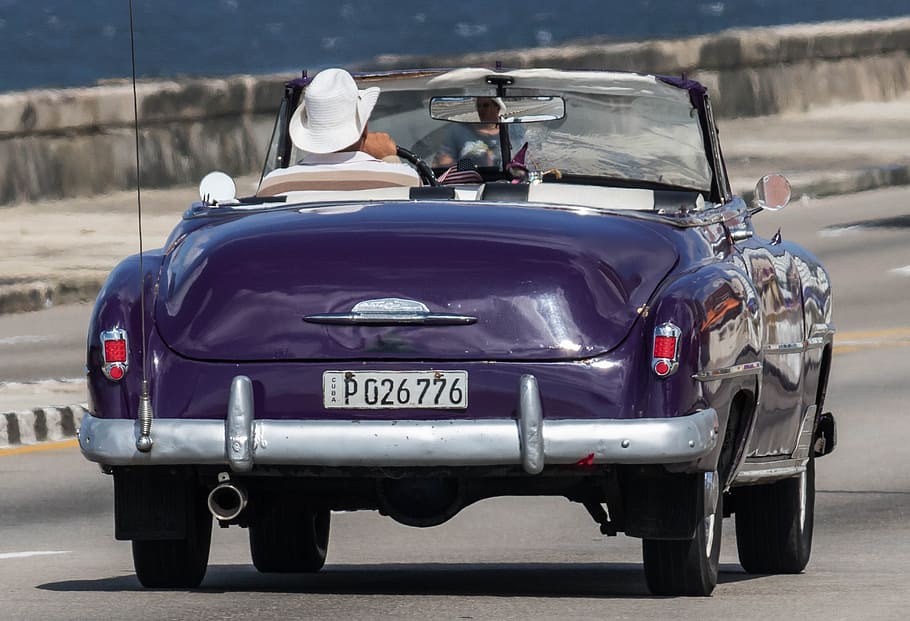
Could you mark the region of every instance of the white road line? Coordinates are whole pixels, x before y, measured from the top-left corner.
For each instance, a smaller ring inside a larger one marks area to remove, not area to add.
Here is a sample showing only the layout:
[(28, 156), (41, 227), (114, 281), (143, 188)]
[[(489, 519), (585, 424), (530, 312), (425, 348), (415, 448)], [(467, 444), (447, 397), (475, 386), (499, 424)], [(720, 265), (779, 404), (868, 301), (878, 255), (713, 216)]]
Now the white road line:
[(14, 382), (8, 382), (0, 381), (0, 390), (5, 389), (20, 389), (28, 387), (36, 389), (45, 389), (57, 387), (75, 386), (77, 387), (86, 383), (85, 378), (57, 378), (55, 379), (46, 379), (30, 381)]
[(864, 228), (859, 225), (851, 225), (853, 226), (835, 227), (829, 227), (819, 230), (817, 234), (821, 237), (839, 237), (845, 234), (856, 232), (861, 230)]
[(18, 336), (15, 336), (0, 338), (0, 345), (10, 345), (31, 344), (44, 342), (49, 340), (48, 336), (32, 335), (22, 335)]
[(30, 557), (35, 556), (52, 555), (67, 554), (71, 551), (28, 551), (24, 552), (0, 553), (0, 560)]
[(893, 273), (903, 276), (910, 276), (910, 265), (890, 270)]

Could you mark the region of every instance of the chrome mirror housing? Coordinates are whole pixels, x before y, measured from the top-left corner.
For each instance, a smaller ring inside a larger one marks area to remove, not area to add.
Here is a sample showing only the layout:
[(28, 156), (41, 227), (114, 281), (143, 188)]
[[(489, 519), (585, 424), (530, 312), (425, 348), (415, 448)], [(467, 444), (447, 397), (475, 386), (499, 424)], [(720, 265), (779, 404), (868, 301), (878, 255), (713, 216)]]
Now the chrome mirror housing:
[(756, 210), (761, 210), (778, 211), (784, 208), (789, 202), (791, 198), (791, 187), (789, 182), (784, 175), (777, 173), (774, 173), (763, 176), (756, 184), (753, 201), (753, 205)]

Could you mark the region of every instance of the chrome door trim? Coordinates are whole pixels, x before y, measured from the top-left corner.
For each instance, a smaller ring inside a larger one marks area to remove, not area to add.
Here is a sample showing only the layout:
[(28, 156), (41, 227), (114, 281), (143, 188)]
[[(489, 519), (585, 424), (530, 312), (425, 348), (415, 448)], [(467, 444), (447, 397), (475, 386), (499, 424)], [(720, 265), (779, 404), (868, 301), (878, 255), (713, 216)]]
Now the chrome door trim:
[(761, 362), (752, 362), (714, 369), (704, 370), (692, 375), (693, 379), (703, 382), (719, 380), (752, 375), (757, 375), (761, 373), (763, 366)]

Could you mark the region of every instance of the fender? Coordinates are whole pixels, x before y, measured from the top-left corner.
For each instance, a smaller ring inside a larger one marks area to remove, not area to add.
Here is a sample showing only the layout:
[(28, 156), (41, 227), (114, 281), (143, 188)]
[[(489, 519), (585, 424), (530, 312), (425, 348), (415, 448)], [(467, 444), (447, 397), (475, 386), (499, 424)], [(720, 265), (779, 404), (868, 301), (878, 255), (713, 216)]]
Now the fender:
[[(646, 320), (646, 335), (652, 335), (658, 326), (672, 322), (680, 331), (677, 371), (662, 379), (649, 369), (652, 379), (648, 384), (647, 407), (652, 411), (665, 411), (672, 407), (694, 409), (710, 407), (718, 412), (721, 428), (717, 431), (724, 437), (733, 400), (740, 391), (747, 391), (756, 400), (760, 391), (762, 326), (757, 294), (745, 272), (734, 264), (718, 262), (677, 276), (665, 282), (655, 296)], [(752, 424), (751, 420), (741, 421), (734, 453), (737, 462), (751, 431)], [(696, 467), (710, 470), (715, 468), (722, 446), (720, 442), (714, 452), (702, 459)], [(653, 339), (644, 338), (650, 348)]]
[[(154, 298), (162, 262), (163, 252), (158, 249), (143, 253), (142, 265), (144, 274), (140, 273), (140, 258), (138, 254), (127, 257), (118, 264), (109, 275), (95, 302), (88, 329), (86, 370), (89, 399), (89, 409), (96, 417), (111, 418), (134, 418), (141, 389), (142, 372), (141, 343), (148, 343), (148, 335), (153, 329)], [(102, 357), (100, 332), (120, 327), (127, 332), (127, 350), (128, 371), (120, 381), (109, 380), (101, 371)], [(145, 287), (145, 335), (142, 334), (142, 323), (140, 297), (140, 285)]]

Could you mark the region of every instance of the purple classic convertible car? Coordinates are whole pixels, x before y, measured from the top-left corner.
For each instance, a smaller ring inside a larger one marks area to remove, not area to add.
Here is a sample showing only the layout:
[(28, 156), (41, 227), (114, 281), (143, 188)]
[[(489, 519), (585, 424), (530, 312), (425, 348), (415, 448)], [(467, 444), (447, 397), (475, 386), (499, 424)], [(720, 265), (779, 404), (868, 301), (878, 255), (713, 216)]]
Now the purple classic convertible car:
[[(779, 174), (765, 176), (750, 204), (731, 193), (708, 95), (702, 85), (688, 80), (620, 72), (469, 68), (358, 75), (359, 84), (383, 89), (369, 128), (390, 133), (422, 178), (421, 186), (346, 190), (261, 187), (256, 196), (236, 199), (230, 179), (210, 177), (163, 247), (128, 258), (115, 268), (98, 298), (89, 327), (87, 361), (90, 408), (78, 435), (83, 454), (114, 476), (116, 538), (131, 541), (137, 577), (147, 587), (193, 587), (205, 577), (213, 522), (248, 528), (252, 562), (262, 572), (317, 572), (325, 563), (332, 511), (375, 510), (409, 526), (438, 526), (475, 501), (496, 496), (560, 496), (584, 506), (604, 534), (642, 538), (646, 582), (653, 593), (709, 595), (716, 585), (723, 518), (734, 514), (739, 558), (748, 573), (800, 573), (809, 560), (813, 528), (815, 459), (835, 448), (835, 419), (823, 410), (834, 334), (829, 276), (810, 252), (783, 239), (761, 239), (750, 221), (761, 211), (781, 208), (789, 201), (789, 185)], [(467, 150), (443, 165), (447, 144), (481, 124), (478, 103), (497, 100), (496, 165), (476, 161)], [(305, 78), (286, 84), (263, 175), (298, 160), (287, 127), (309, 81)]]

